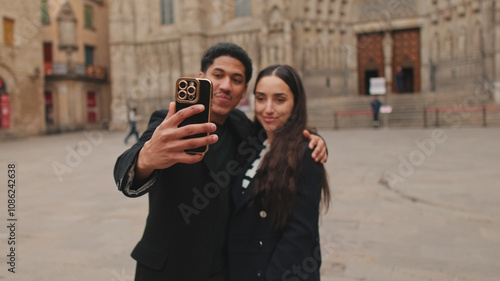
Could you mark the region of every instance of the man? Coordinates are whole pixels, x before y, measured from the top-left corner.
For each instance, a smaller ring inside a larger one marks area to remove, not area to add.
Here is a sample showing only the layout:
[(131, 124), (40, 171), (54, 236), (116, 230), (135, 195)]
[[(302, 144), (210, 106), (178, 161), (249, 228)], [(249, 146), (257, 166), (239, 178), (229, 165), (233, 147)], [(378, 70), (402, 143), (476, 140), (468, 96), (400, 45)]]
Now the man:
[[(194, 106), (175, 112), (175, 104), (171, 103), (168, 111), (158, 111), (153, 113), (146, 131), (137, 143), (118, 158), (115, 167), (114, 174), (118, 187), (126, 196), (134, 197), (149, 193), (149, 213), (143, 237), (132, 252), (132, 257), (137, 260), (136, 280), (227, 280), (227, 264), (225, 251), (227, 226), (230, 210), (229, 188), (234, 177), (239, 173), (240, 165), (245, 159), (245, 155), (242, 151), (243, 146), (255, 140), (251, 137), (252, 123), (241, 111), (234, 109), (246, 92), (252, 73), (252, 63), (246, 52), (238, 46), (230, 43), (219, 43), (208, 49), (202, 58), (200, 78), (209, 78), (213, 82), (212, 123), (201, 124), (178, 127), (181, 122), (188, 117), (203, 111), (203, 106)], [(205, 145), (211, 145), (206, 155), (190, 155), (183, 151)], [(317, 137), (309, 144), (319, 151), (324, 150), (324, 142)], [(215, 133), (201, 138), (184, 139), (185, 136), (211, 132)], [(318, 161), (326, 161), (325, 152), (316, 152), (313, 158)]]
[(379, 100), (377, 95), (374, 95), (373, 99), (370, 103), (371, 109), (372, 107), (373, 117), (373, 127), (377, 128), (378, 127), (380, 126), (379, 115), (380, 109), (383, 104)]
[(395, 80), (396, 78), (397, 89), (398, 93), (405, 93), (404, 78), (404, 73), (401, 66), (398, 65), (396, 69)]

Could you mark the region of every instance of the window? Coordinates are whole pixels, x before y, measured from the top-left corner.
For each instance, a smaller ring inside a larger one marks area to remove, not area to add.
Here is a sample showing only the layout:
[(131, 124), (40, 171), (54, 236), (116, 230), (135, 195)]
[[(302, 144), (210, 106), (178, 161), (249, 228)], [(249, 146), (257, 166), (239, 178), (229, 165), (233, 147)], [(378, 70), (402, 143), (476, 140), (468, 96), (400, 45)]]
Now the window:
[(96, 49), (92, 46), (85, 46), (85, 64), (88, 65), (94, 65), (94, 49)]
[(90, 122), (96, 122), (97, 120), (97, 97), (95, 92), (87, 92), (87, 121)]
[(162, 25), (173, 24), (174, 22), (173, 4), (173, 0), (160, 0), (161, 9), (161, 23)]
[(51, 42), (46, 42), (44, 43), (43, 44), (43, 54), (44, 62), (52, 62), (53, 58), (52, 46), (53, 46)]
[(85, 26), (85, 28), (92, 29), (94, 29), (93, 20), (93, 10), (91, 5), (85, 5), (84, 8)]
[(244, 17), (249, 16), (251, 15), (250, 0), (234, 0), (234, 5), (235, 17)]
[(14, 20), (6, 18), (3, 18), (3, 30), (4, 44), (9, 46), (13, 46), (14, 44)]
[(0, 79), (0, 94), (6, 93), (7, 91), (7, 86), (5, 82), (1, 76)]
[(42, 24), (44, 25), (48, 25), (50, 22), (49, 12), (48, 1), (46, 0), (42, 0), (41, 5), (41, 16)]
[(45, 75), (52, 75), (52, 65), (53, 57), (52, 46), (53, 46), (51, 42), (47, 42), (43, 43), (43, 49), (44, 67), (44, 71)]
[(48, 125), (54, 124), (54, 114), (53, 109), (54, 111), (53, 102), (53, 95), (51, 91), (47, 90), (46, 89), (44, 93), (45, 107), (45, 120)]
[(11, 110), (10, 101), (10, 97), (8, 93), (2, 92), (4, 93), (0, 93), (0, 107), (1, 111), (0, 118), (0, 129), (8, 129), (10, 128)]

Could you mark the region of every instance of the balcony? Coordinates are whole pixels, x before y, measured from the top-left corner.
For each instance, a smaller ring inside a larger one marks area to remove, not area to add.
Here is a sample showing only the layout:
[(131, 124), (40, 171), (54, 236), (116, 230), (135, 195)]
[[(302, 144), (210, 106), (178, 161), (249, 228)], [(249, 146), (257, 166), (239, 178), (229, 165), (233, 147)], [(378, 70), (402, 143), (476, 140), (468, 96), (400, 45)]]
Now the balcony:
[(101, 66), (91, 65), (86, 65), (82, 63), (75, 63), (69, 64), (66, 62), (46, 62), (44, 66), (44, 70), (45, 78), (51, 80), (64, 80), (68, 79), (81, 80), (87, 80), (97, 82), (107, 82), (107, 69)]

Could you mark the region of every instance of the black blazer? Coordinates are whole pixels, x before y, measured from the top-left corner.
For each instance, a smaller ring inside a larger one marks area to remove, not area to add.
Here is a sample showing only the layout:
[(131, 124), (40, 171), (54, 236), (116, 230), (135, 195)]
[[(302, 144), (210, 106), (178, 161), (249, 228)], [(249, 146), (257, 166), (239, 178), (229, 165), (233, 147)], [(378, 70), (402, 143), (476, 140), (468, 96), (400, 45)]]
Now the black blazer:
[(228, 244), (229, 250), (229, 271), (230, 281), (263, 280), (271, 281), (284, 280), (320, 280), (319, 270), (321, 263), (318, 224), (322, 181), (324, 171), (322, 165), (315, 162), (311, 157), (312, 151), (306, 148), (303, 158), (301, 171), (297, 177), (297, 193), (291, 216), (283, 229), (277, 230), (271, 224), (266, 212), (259, 200), (250, 205), (248, 201), (252, 199), (254, 187), (252, 180), (244, 193), (241, 187), (242, 178), (250, 163), (245, 167), (232, 190), (234, 200), (236, 205), (234, 213), (230, 220)]
[[(157, 126), (163, 121), (167, 114), (166, 110), (154, 112), (150, 119), (148, 128), (137, 143), (118, 158), (115, 165), (114, 176), (118, 187), (126, 196), (135, 197), (148, 193), (149, 197), (149, 212), (143, 236), (133, 251), (132, 256), (138, 263), (136, 274), (136, 280), (146, 280), (150, 281), (159, 280), (208, 280), (210, 273), (210, 264), (213, 258), (214, 244), (216, 232), (215, 224), (218, 208), (218, 197), (211, 194), (207, 195), (204, 189), (207, 185), (213, 184), (214, 180), (210, 175), (212, 165), (205, 160), (194, 164), (176, 164), (167, 169), (154, 171), (158, 176), (155, 183), (147, 190), (141, 194), (129, 194), (124, 190), (124, 186), (127, 181), (127, 173), (133, 164), (140, 150), (146, 141), (150, 139)], [(238, 110), (233, 110), (226, 121), (237, 134), (240, 141), (246, 140), (251, 132), (252, 124), (245, 114)]]

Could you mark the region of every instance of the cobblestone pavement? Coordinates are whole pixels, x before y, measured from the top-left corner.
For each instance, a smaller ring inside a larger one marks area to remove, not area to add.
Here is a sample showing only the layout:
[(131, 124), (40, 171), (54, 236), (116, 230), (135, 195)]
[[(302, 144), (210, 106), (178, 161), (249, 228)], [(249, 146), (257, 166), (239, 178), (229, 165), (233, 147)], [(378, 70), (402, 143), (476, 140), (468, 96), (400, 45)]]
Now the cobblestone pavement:
[[(322, 281), (500, 281), (500, 128), (462, 128), (457, 129), (395, 129), (319, 131), (329, 144), (330, 156), (326, 167), (329, 174), (333, 197), (331, 208), (322, 218), (320, 226), (323, 258)], [(112, 170), (117, 156), (127, 147), (123, 143), (124, 132), (110, 132), (91, 131), (60, 135), (44, 136), (0, 143), (0, 273), (0, 280), (24, 280), (28, 281), (79, 280), (132, 281), (135, 265), (129, 254), (141, 235), (147, 213), (147, 197), (128, 199), (117, 191), (112, 175)], [(15, 187), (15, 201), (9, 217), (9, 197)], [(15, 186), (8, 187), (8, 174), (16, 178)], [(305, 262), (302, 266), (305, 274), (314, 264)], [(8, 272), (15, 266), (15, 273)]]

